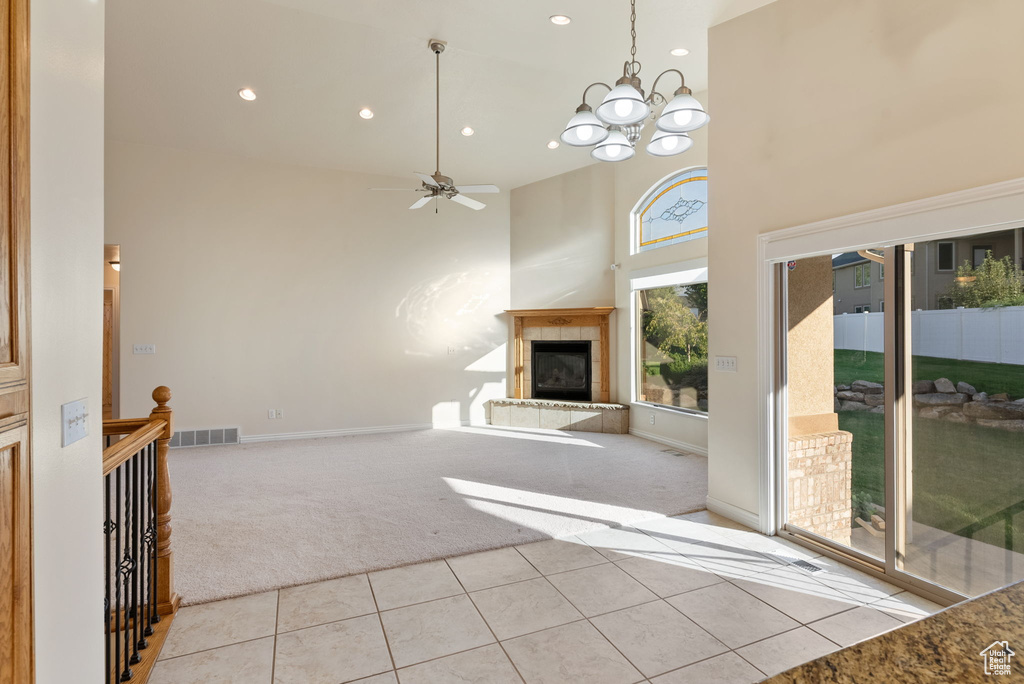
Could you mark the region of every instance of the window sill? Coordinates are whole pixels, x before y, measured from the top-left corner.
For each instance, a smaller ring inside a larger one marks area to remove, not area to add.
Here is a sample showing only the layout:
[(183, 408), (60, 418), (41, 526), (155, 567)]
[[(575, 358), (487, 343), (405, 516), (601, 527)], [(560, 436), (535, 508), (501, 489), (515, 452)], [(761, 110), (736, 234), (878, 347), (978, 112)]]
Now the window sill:
[(639, 400), (634, 400), (630, 402), (634, 405), (652, 409), (658, 409), (668, 413), (679, 414), (707, 420), (708, 416), (708, 412), (701, 411), (648, 402)]

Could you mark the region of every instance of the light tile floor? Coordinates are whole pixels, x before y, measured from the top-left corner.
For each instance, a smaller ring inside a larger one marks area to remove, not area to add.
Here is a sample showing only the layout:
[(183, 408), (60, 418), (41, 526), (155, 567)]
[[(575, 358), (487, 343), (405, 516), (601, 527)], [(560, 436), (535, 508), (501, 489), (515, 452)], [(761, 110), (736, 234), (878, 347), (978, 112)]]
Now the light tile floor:
[[(940, 606), (780, 539), (761, 535), (706, 511), (574, 537), (473, 554), (185, 608), (179, 611), (151, 680), (152, 684), (343, 684), (428, 684), (453, 682), (550, 684), (584, 682), (592, 684), (753, 682), (935, 612)], [(813, 574), (791, 564), (793, 559), (808, 560), (824, 569)]]

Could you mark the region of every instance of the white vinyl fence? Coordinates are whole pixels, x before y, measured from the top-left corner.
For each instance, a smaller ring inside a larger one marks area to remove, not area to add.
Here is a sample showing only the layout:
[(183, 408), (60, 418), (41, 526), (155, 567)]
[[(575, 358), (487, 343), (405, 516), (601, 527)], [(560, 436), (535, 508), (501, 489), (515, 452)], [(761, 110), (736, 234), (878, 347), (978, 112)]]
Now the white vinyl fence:
[[(1024, 307), (1007, 307), (995, 309), (918, 310), (911, 313), (912, 335), (912, 351), (914, 355), (986, 362), (1024, 365)], [(879, 312), (834, 315), (834, 348), (879, 352), (884, 352), (883, 321), (884, 314)]]

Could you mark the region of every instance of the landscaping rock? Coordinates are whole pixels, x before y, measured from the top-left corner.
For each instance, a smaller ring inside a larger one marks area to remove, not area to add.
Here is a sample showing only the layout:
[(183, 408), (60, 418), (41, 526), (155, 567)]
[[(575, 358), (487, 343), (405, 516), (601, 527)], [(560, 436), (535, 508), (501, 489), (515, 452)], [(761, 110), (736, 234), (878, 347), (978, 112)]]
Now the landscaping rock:
[(1009, 401), (1009, 396), (1005, 393), (999, 393), (990, 395), (990, 401), (1003, 402)]
[(936, 391), (934, 382), (930, 380), (920, 380), (914, 382), (912, 388), (912, 394), (924, 394), (933, 393)]
[(947, 378), (940, 378), (935, 381), (936, 392), (951, 394), (957, 392), (956, 386)]
[(882, 384), (861, 380), (853, 381), (852, 390), (856, 392), (861, 392), (865, 394), (880, 394), (884, 392), (884, 387)]
[(860, 392), (842, 391), (837, 393), (837, 398), (842, 401), (854, 401), (863, 402), (865, 399), (865, 395)]
[(977, 421), (978, 425), (1005, 430), (1013, 432), (1024, 433), (1024, 420), (988, 420), (982, 419)]
[(842, 410), (841, 402), (838, 398), (834, 398), (834, 412), (838, 412)]
[(914, 396), (914, 401), (917, 406), (953, 406), (965, 404), (969, 401), (969, 397), (965, 394), (955, 393), (950, 394), (944, 393), (934, 393), (930, 394), (922, 394)]
[(979, 402), (988, 402), (989, 398), (986, 392), (980, 392), (982, 393), (977, 393), (972, 396), (972, 401)]
[(864, 400), (867, 405), (873, 407), (879, 407), (884, 405), (884, 395), (880, 394), (866, 394)]
[(959, 423), (969, 423), (970, 419), (963, 414), (959, 412), (951, 412), (944, 416), (943, 419), (950, 422)]
[(978, 420), (1024, 420), (1024, 404), (1002, 402), (998, 403), (990, 402), (972, 402), (964, 406), (964, 411), (965, 415)]
[(867, 411), (871, 409), (864, 403), (854, 401), (843, 401), (841, 404), (841, 411)]
[(871, 408), (870, 413), (879, 414), (884, 414), (884, 406), (878, 406), (872, 409)]
[(922, 418), (933, 419), (938, 419), (951, 412), (955, 411), (955, 407), (947, 406), (939, 406), (937, 407), (928, 407), (920, 410), (918, 415)]
[(956, 384), (956, 391), (960, 393), (971, 395), (978, 393), (975, 387), (965, 382), (961, 381)]
[(1015, 400), (1013, 403), (1024, 404), (1024, 398), (1020, 398), (1022, 399)]
[(852, 388), (848, 385), (844, 385), (840, 384), (835, 387), (836, 391), (848, 391)]

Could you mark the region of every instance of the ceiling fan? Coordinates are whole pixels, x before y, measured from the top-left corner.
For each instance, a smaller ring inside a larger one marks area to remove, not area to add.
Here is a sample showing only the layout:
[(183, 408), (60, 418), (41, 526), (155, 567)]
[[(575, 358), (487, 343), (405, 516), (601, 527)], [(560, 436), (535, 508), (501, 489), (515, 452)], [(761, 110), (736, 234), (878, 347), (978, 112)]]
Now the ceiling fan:
[[(421, 187), (411, 190), (412, 192), (427, 193), (411, 205), (409, 209), (419, 209), (433, 199), (446, 198), (475, 210), (485, 209), (485, 204), (465, 195), (472, 194), (499, 193), (499, 188), (494, 185), (455, 185), (453, 179), (442, 174), (439, 169), (440, 130), (439, 125), (440, 94), (439, 73), (439, 58), (446, 46), (446, 41), (431, 39), (428, 46), (435, 55), (436, 62), (436, 171), (431, 175), (420, 173), (414, 173), (421, 181)], [(373, 190), (410, 190), (406, 188), (373, 188)]]

